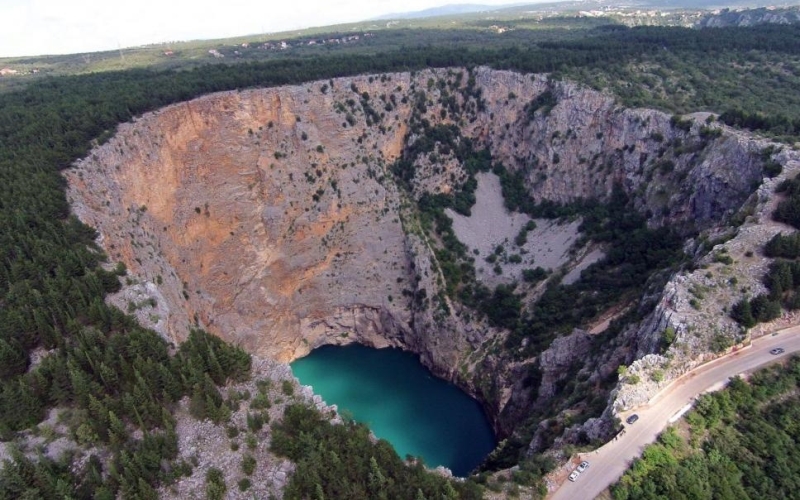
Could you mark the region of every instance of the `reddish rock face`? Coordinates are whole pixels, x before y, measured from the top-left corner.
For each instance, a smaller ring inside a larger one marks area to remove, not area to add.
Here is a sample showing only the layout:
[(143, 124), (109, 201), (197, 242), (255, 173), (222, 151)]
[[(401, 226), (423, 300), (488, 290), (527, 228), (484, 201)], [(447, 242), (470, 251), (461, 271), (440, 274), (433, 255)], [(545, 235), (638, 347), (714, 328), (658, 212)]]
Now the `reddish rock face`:
[[(286, 361), (305, 354), (317, 344), (363, 338), (368, 342), (383, 344), (384, 314), (390, 314), (400, 329), (411, 318), (403, 302), (404, 279), (409, 276), (405, 237), (400, 223), (398, 190), (389, 182), (380, 182), (386, 165), (401, 152), (408, 109), (398, 111), (384, 121), (391, 130), (381, 133), (374, 127), (367, 127), (363, 115), (351, 126), (337, 104), (358, 96), (346, 81), (338, 81), (323, 94), (322, 84), (219, 94), (172, 106), (121, 126), (117, 136), (68, 173), (73, 201), (80, 217), (101, 231), (102, 244), (113, 260), (125, 261), (133, 278), (156, 283), (169, 308), (164, 332), (175, 338), (184, 337), (190, 324), (199, 324), (254, 352)], [(384, 85), (370, 85), (365, 77), (352, 81), (366, 92), (381, 94), (399, 86), (408, 89), (408, 78), (395, 77)]]

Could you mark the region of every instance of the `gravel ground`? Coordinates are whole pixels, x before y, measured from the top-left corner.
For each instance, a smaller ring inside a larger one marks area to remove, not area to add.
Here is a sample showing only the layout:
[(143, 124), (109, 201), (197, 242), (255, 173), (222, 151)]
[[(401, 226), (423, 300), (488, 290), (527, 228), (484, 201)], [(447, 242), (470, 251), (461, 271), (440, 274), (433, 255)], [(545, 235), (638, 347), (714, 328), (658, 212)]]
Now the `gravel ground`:
[[(522, 280), (522, 270), (540, 266), (548, 270), (556, 269), (569, 261), (568, 251), (578, 236), (578, 228), (580, 220), (560, 224), (556, 221), (545, 219), (532, 219), (524, 214), (509, 211), (505, 208), (499, 178), (493, 173), (479, 173), (476, 177), (478, 181), (475, 204), (470, 217), (466, 217), (448, 209), (446, 213), (453, 221), (453, 228), (459, 240), (467, 246), (474, 257), (478, 280), (491, 288), (499, 284)], [(536, 228), (528, 233), (526, 243), (520, 248), (515, 243), (515, 238), (531, 219), (536, 223)], [(487, 262), (486, 258), (495, 253), (498, 246), (502, 246), (503, 250), (496, 258), (496, 263)], [(521, 262), (515, 263), (508, 259), (514, 255), (519, 255)], [(496, 264), (502, 271), (499, 275), (495, 270)]]

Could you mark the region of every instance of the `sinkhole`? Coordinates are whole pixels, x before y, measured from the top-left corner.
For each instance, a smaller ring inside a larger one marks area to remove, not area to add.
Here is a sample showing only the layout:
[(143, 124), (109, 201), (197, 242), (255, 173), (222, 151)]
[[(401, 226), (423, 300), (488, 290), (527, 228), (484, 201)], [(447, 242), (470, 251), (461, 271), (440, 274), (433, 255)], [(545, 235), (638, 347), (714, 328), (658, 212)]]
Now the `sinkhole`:
[(420, 457), (428, 467), (445, 466), (457, 476), (466, 476), (481, 463), (496, 445), (496, 440), (486, 415), (478, 402), (454, 385), (433, 375), (412, 353), (393, 348), (377, 349), (353, 344), (346, 346), (325, 346), (314, 350), (307, 356), (293, 362), (290, 366), (302, 385), (309, 385), (329, 404), (337, 405), (340, 413), (368, 426), (376, 437), (387, 440), (401, 457), (411, 456)]

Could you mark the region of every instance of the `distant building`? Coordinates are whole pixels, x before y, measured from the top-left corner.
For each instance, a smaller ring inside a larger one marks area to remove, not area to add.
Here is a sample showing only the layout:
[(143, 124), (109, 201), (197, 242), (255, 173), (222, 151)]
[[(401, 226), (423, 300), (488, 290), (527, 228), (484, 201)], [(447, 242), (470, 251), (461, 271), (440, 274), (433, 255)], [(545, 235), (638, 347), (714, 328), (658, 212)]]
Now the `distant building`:
[(175, 53), (171, 50), (167, 50), (163, 52), (164, 57), (165, 56), (173, 56), (174, 54)]

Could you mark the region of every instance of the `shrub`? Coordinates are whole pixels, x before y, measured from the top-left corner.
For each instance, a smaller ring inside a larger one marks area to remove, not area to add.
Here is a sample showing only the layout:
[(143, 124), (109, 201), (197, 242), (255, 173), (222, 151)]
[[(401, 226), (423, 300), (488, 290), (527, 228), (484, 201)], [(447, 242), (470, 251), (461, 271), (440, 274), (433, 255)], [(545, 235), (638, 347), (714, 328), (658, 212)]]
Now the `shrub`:
[(750, 302), (747, 298), (743, 298), (732, 307), (730, 314), (731, 318), (741, 325), (746, 328), (751, 328), (756, 325), (756, 321), (752, 313)]
[(227, 488), (222, 471), (212, 467), (206, 472), (206, 485), (205, 489), (206, 493), (206, 498), (209, 500), (223, 500), (227, 491)]
[(256, 464), (257, 464), (256, 459), (249, 453), (244, 455), (241, 465), (242, 471), (248, 476), (252, 475), (255, 470)]
[(248, 448), (249, 449), (253, 450), (257, 448), (258, 442), (257, 437), (253, 434), (252, 433), (248, 433), (245, 439), (246, 444)]
[(535, 283), (542, 280), (546, 278), (548, 274), (546, 270), (540, 266), (533, 269), (527, 269), (523, 270), (523, 277), (524, 281), (531, 283)]
[(782, 173), (783, 167), (780, 163), (773, 160), (769, 160), (764, 163), (763, 169), (764, 175), (770, 178), (774, 178)]

